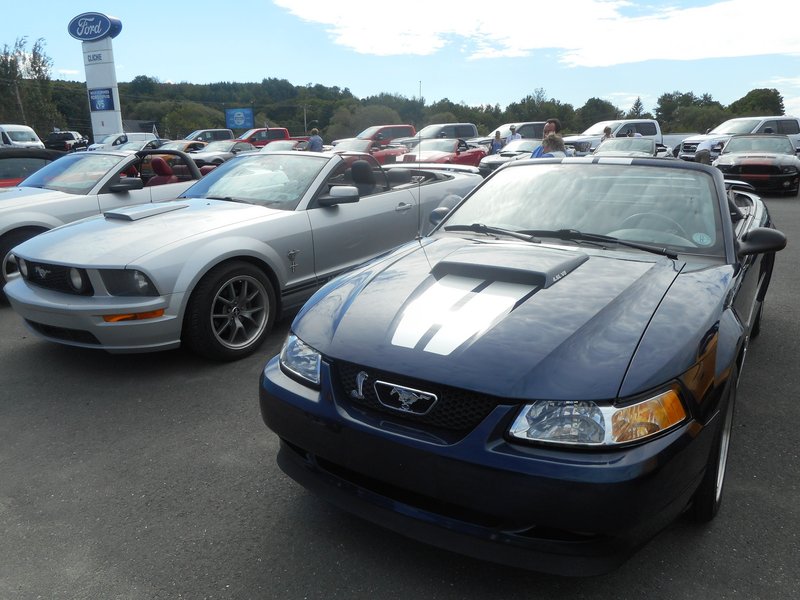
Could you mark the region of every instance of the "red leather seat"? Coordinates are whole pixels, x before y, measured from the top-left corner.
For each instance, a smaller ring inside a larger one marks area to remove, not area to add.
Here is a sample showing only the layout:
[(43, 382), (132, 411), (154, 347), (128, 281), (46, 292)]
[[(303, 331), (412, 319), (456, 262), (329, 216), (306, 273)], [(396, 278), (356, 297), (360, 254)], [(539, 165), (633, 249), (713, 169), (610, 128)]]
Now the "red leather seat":
[(205, 165), (199, 168), (199, 170), (202, 176), (207, 174), (211, 171), (215, 169), (217, 165)]
[(176, 183), (179, 181), (178, 177), (174, 174), (170, 166), (163, 158), (157, 156), (152, 158), (151, 165), (155, 175), (149, 179), (146, 185), (149, 186), (159, 185), (172, 183)]

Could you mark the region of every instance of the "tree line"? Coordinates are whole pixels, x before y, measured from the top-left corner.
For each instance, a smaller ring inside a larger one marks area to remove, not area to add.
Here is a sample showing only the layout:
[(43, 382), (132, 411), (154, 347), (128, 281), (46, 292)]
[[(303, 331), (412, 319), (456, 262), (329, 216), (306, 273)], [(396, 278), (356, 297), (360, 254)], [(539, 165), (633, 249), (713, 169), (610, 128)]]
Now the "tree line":
[[(524, 98), (503, 108), (499, 104), (470, 106), (444, 99), (429, 103), (423, 98), (409, 98), (394, 94), (379, 94), (358, 99), (346, 88), (293, 84), (285, 79), (267, 78), (258, 83), (221, 82), (208, 84), (164, 83), (151, 76), (139, 75), (129, 82), (117, 83), (123, 119), (153, 124), (162, 137), (181, 138), (195, 129), (225, 127), (225, 108), (252, 108), (256, 126), (278, 126), (288, 128), (293, 135), (304, 134), (313, 127), (318, 128), (326, 141), (355, 135), (367, 127), (377, 124), (410, 123), (419, 128), (431, 123), (450, 122), (473, 122), (481, 133), (488, 135), (504, 122), (541, 121), (555, 116), (561, 120), (565, 133), (579, 133), (598, 121), (626, 118), (656, 118), (665, 133), (705, 131), (729, 118), (744, 116), (784, 114), (783, 98), (777, 89), (758, 88), (725, 107), (709, 94), (676, 91), (660, 95), (653, 113), (646, 112), (640, 98), (626, 111), (601, 98), (590, 98), (579, 109), (548, 96), (543, 88), (538, 88)], [(0, 122), (25, 124), (34, 128), (41, 138), (54, 129), (76, 130), (91, 137), (91, 121), (85, 83), (51, 79), (52, 59), (44, 52), (44, 40), (38, 39), (28, 51), (26, 38), (19, 38), (12, 46), (4, 45), (0, 60)]]

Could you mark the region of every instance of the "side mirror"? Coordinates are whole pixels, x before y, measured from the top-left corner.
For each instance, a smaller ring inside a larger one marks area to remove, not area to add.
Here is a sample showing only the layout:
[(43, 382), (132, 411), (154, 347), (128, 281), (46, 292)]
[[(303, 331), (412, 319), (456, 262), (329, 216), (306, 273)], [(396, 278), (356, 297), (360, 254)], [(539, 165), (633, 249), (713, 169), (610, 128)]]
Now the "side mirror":
[(433, 225), (438, 225), (450, 211), (452, 207), (444, 206), (439, 206), (432, 211), (429, 216), (429, 222)]
[(786, 244), (786, 238), (783, 233), (775, 229), (763, 227), (759, 227), (751, 230), (745, 233), (742, 238), (737, 249), (737, 255), (741, 257), (749, 255), (782, 250)]
[(344, 203), (355, 203), (359, 201), (359, 194), (358, 190), (355, 186), (345, 185), (343, 186), (335, 186), (331, 188), (328, 194), (323, 195), (318, 198), (318, 205), (321, 207), (329, 207)]
[(120, 180), (119, 182), (114, 184), (109, 187), (109, 191), (112, 193), (123, 193), (135, 190), (143, 189), (144, 183), (142, 179), (138, 177), (127, 177)]

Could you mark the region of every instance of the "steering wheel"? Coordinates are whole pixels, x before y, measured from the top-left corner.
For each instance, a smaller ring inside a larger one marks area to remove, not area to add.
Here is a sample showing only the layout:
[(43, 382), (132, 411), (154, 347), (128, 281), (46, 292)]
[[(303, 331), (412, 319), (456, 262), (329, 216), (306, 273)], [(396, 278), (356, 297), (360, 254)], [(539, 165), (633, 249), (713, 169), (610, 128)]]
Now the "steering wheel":
[(623, 220), (620, 226), (620, 229), (625, 229), (630, 227), (629, 223), (637, 222), (645, 218), (652, 218), (668, 224), (684, 238), (688, 240), (692, 238), (690, 236), (686, 231), (678, 222), (667, 216), (662, 214), (649, 212), (645, 212), (641, 213), (637, 213), (629, 216)]

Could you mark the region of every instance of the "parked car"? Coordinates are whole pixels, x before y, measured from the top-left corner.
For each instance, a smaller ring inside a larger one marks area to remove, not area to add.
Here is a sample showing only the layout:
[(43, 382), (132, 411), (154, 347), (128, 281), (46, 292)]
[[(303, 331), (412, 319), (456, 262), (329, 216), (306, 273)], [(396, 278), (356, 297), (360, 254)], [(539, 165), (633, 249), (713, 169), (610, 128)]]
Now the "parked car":
[(564, 158), (515, 161), (496, 171), (454, 208), (429, 236), (407, 244), (328, 283), (297, 314), (280, 354), (269, 360), (260, 378), (260, 404), (264, 422), (280, 438), (278, 465), (289, 476), (341, 508), (407, 536), (482, 559), (553, 573), (591, 575), (609, 570), (684, 511), (696, 522), (711, 521), (720, 506), (739, 379), (749, 341), (758, 334), (775, 253), (785, 246), (785, 236), (774, 228), (766, 206), (755, 194), (727, 189), (721, 173), (710, 166), (672, 160), (631, 158), (622, 160)]
[(259, 150), (262, 152), (273, 152), (291, 150), (305, 150), (308, 144), (307, 140), (278, 140), (268, 143)]
[(258, 150), (251, 143), (234, 140), (221, 140), (208, 143), (205, 147), (198, 151), (194, 151), (190, 153), (193, 159), (198, 166), (211, 165), (219, 165), (231, 158), (242, 152), (250, 152)]
[(486, 176), (499, 167), (507, 162), (529, 158), (533, 150), (541, 144), (542, 139), (521, 139), (510, 142), (503, 147), (498, 154), (488, 155), (481, 159), (478, 166), (482, 175)]
[(258, 128), (250, 129), (235, 139), (249, 143), (257, 148), (261, 148), (268, 145), (281, 141), (307, 142), (310, 136), (291, 136), (289, 130), (283, 127), (272, 127), (268, 128)]
[(359, 152), (371, 154), (380, 164), (388, 164), (402, 161), (402, 156), (408, 152), (408, 148), (403, 145), (381, 145), (380, 141), (375, 141), (367, 139), (350, 138), (341, 140), (341, 142), (331, 149), (335, 152)]
[(634, 136), (654, 139), (657, 144), (663, 144), (663, 135), (658, 121), (651, 119), (624, 119), (618, 120), (597, 122), (580, 134), (564, 136), (565, 146), (573, 151), (575, 156), (583, 156), (588, 154), (601, 142), (606, 128), (610, 128), (612, 137), (623, 137)]
[(429, 125), (420, 130), (413, 136), (395, 139), (392, 143), (405, 145), (410, 149), (417, 145), (421, 140), (441, 138), (453, 138), (470, 139), (478, 137), (478, 133), (477, 126), (472, 123), (442, 123)]
[(638, 137), (624, 137), (620, 138), (611, 138), (601, 142), (591, 153), (593, 155), (608, 156), (635, 157), (654, 157), (668, 153), (668, 149), (651, 138)]
[(800, 159), (797, 154), (800, 150), (795, 148), (788, 136), (773, 134), (754, 134), (750, 135), (734, 135), (725, 144), (718, 158), (713, 163), (723, 174), (726, 179), (742, 180), (751, 184), (760, 192), (772, 194), (779, 193), (796, 196), (800, 187)]
[(16, 124), (0, 124), (0, 147), (5, 146), (16, 147), (20, 148), (27, 147), (45, 149), (44, 144), (33, 129), (29, 126)]
[(267, 336), (278, 313), (300, 306), (317, 288), (332, 277), (417, 236), (424, 219), (445, 197), (465, 194), (481, 180), (479, 175), (432, 169), (384, 169), (368, 155), (284, 151), (240, 155), (211, 171), (174, 202), (106, 211), (103, 216), (48, 232), (13, 249), (22, 275), (4, 288), (12, 306), (38, 335), (54, 342), (115, 352), (155, 351), (176, 347), (182, 343), (200, 355), (219, 360), (233, 360), (251, 354)]
[(186, 140), (195, 141), (200, 141), (209, 142), (223, 140), (230, 140), (234, 139), (234, 135), (232, 129), (201, 129), (194, 131), (185, 137)]
[(369, 127), (362, 131), (354, 138), (345, 138), (333, 140), (332, 145), (335, 146), (346, 140), (358, 139), (361, 140), (369, 140), (377, 142), (382, 146), (390, 145), (394, 139), (412, 137), (416, 135), (416, 130), (414, 126), (409, 124), (394, 124), (392, 125), (378, 125)]
[(22, 180), (41, 168), (64, 155), (64, 152), (46, 149), (32, 148), (0, 147), (0, 188), (18, 186)]
[(481, 145), (469, 145), (464, 139), (424, 139), (410, 151), (403, 155), (402, 162), (450, 163), (478, 166), (480, 162), (487, 154), (486, 148)]
[[(190, 153), (202, 150), (207, 144), (207, 142), (181, 139), (182, 140), (161, 140), (162, 143), (156, 147), (166, 150), (175, 150), (186, 153)], [(150, 154), (144, 157), (140, 168), (140, 172), (143, 178), (148, 178), (154, 174), (151, 162), (154, 157), (162, 158), (171, 168), (178, 158), (173, 154), (161, 154)]]
[(130, 142), (137, 141), (145, 142), (158, 139), (156, 135), (152, 133), (140, 132), (120, 132), (107, 135), (98, 142), (90, 144), (86, 149), (90, 151), (105, 150), (112, 150), (116, 149), (123, 144)]
[(44, 141), (45, 148), (54, 150), (58, 150), (68, 152), (87, 148), (89, 144), (89, 139), (76, 131), (54, 131), (49, 133)]
[[(17, 265), (9, 253), (14, 246), (42, 232), (85, 217), (129, 205), (155, 202), (176, 197), (202, 175), (188, 155), (174, 151), (170, 152), (180, 156), (186, 173), (175, 177), (174, 182), (166, 185), (156, 185), (170, 180), (169, 178), (146, 182), (138, 175), (141, 162), (152, 150), (135, 153), (104, 151), (69, 153), (36, 171), (14, 188), (6, 188), (0, 191), (0, 258), (2, 262), (2, 284), (17, 275)], [(167, 152), (159, 149), (159, 153)]]
[(515, 127), (515, 133), (521, 134), (522, 138), (529, 139), (535, 138), (541, 140), (543, 136), (543, 132), (546, 121), (538, 121), (534, 122), (513, 122), (503, 124), (493, 129), (490, 136), (482, 136), (466, 140), (470, 143), (480, 144), (490, 148), (492, 140), (494, 139), (494, 132), (499, 130), (501, 139), (505, 142), (511, 134), (511, 127)]
[(757, 133), (787, 135), (795, 147), (800, 145), (800, 118), (786, 115), (778, 116), (755, 116), (730, 119), (703, 134), (694, 135), (683, 139), (679, 150), (678, 157), (684, 160), (693, 161), (699, 144), (704, 143), (710, 146), (710, 161), (716, 159), (725, 143), (734, 135)]

